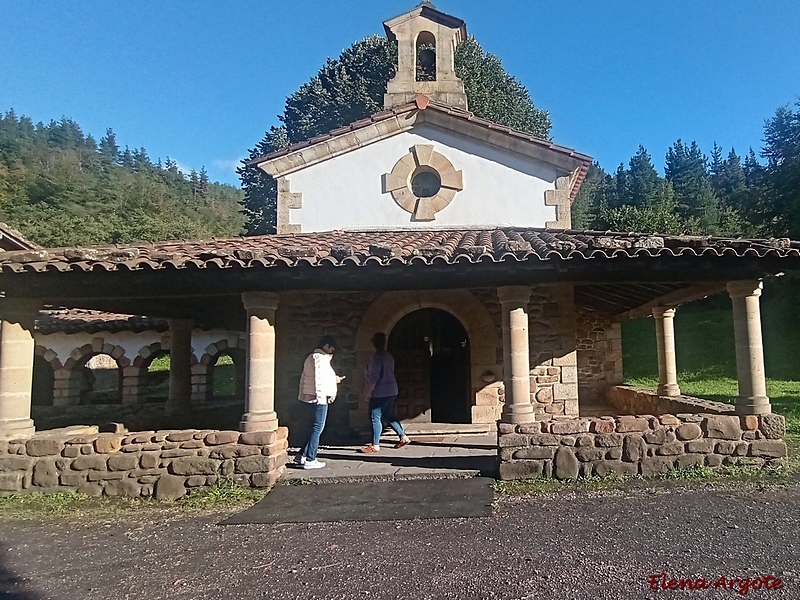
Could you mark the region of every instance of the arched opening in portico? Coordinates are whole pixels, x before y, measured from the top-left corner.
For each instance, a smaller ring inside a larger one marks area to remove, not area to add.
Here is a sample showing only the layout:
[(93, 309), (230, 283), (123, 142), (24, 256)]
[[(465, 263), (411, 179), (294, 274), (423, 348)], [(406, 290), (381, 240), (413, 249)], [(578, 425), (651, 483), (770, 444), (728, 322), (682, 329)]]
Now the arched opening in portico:
[(50, 362), (42, 356), (35, 354), (33, 365), (33, 375), (31, 401), (32, 406), (52, 406), (54, 397), (54, 370)]
[(209, 401), (242, 400), (245, 394), (245, 376), (246, 358), (244, 349), (238, 348), (227, 348), (216, 355), (208, 366), (207, 377), (207, 392)]

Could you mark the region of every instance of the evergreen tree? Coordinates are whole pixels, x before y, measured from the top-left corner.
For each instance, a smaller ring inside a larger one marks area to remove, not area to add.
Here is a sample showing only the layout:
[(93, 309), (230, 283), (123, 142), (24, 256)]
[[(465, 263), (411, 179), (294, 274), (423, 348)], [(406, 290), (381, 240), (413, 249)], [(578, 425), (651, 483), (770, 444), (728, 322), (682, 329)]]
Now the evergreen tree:
[[(766, 122), (763, 155), (768, 161), (761, 176), (762, 189), (769, 197), (769, 203), (762, 202), (757, 210), (757, 218), (769, 234), (800, 238), (800, 100), (795, 105), (797, 111), (787, 106), (779, 108), (771, 119)], [(747, 170), (751, 171), (751, 179), (756, 179), (758, 170), (750, 164)]]
[(102, 162), (107, 165), (114, 164), (117, 162), (119, 153), (119, 147), (116, 139), (116, 135), (110, 127), (106, 131), (106, 135), (101, 138), (99, 145), (99, 150)]
[(208, 174), (204, 166), (202, 166), (199, 175), (198, 188), (198, 192), (200, 196), (204, 198), (208, 196), (210, 182)]
[(627, 187), (629, 196), (626, 203), (636, 206), (648, 206), (657, 203), (657, 197), (661, 192), (659, 185), (659, 177), (648, 152), (643, 146), (639, 145), (637, 152), (630, 160), (627, 175)]
[(573, 203), (571, 210), (571, 221), (573, 229), (590, 229), (596, 225), (601, 207), (604, 182), (606, 174), (598, 162), (594, 161), (589, 168), (585, 179)]
[[(269, 128), (262, 140), (249, 152), (249, 158), (255, 158), (367, 117), (383, 108), (383, 98), (388, 80), (395, 75), (397, 67), (397, 45), (383, 37), (374, 36), (358, 42), (342, 52), (338, 59), (329, 59), (316, 75), (287, 98), (283, 114), (279, 116), (282, 126)], [(468, 38), (458, 46), (455, 56), (456, 73), (464, 82), (470, 108), (477, 116), (547, 138), (551, 126), (549, 114), (533, 105), (527, 90), (520, 82), (505, 72), (498, 58), (485, 52), (474, 38)], [(240, 167), (237, 171), (240, 176), (245, 193), (242, 210), (247, 219), (247, 230), (251, 235), (275, 232), (277, 191), (273, 179), (256, 168)]]
[(706, 159), (696, 142), (686, 145), (679, 138), (668, 150), (666, 157), (665, 174), (673, 187), (678, 210), (686, 221), (688, 232), (698, 234), (725, 234), (721, 227), (721, 206), (711, 186)]

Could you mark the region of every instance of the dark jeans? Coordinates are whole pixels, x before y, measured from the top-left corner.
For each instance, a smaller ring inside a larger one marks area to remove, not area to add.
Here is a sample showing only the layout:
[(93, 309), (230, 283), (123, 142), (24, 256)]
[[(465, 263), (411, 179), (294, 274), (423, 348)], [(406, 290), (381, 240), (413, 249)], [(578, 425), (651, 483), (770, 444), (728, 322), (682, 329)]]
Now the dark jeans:
[(373, 445), (379, 445), (383, 427), (382, 420), (386, 422), (401, 438), (406, 435), (400, 423), (396, 420), (395, 411), (395, 402), (397, 395), (387, 397), (371, 398), (369, 404), (373, 434)]
[(320, 436), (324, 429), (328, 410), (328, 404), (307, 403), (303, 402), (305, 409), (308, 422), (308, 428), (307, 441), (302, 447), (299, 456), (304, 457), (309, 461), (316, 460), (319, 444)]

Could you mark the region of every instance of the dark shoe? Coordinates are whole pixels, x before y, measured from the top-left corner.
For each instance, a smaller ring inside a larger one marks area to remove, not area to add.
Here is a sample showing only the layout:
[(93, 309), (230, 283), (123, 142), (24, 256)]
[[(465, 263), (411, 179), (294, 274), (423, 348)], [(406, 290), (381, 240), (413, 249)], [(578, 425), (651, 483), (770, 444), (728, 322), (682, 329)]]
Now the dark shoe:
[(371, 444), (368, 445), (360, 449), (360, 452), (363, 453), (369, 454), (370, 453), (375, 453), (379, 452), (379, 449), (377, 449)]
[(411, 440), (407, 437), (406, 437), (402, 439), (394, 446), (395, 449), (399, 449), (402, 448), (411, 443)]

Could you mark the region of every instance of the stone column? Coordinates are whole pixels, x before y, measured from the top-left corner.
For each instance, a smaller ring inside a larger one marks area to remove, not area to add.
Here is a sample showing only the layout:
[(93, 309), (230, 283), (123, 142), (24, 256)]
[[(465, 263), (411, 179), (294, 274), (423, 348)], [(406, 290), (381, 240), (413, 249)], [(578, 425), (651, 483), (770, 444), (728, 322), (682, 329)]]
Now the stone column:
[(167, 414), (175, 414), (187, 412), (191, 407), (191, 389), (192, 321), (184, 319), (169, 319), (168, 323), (171, 334), (169, 396), (166, 407)]
[(530, 288), (525, 286), (498, 287), (498, 293), (502, 308), (502, 323), (504, 366), (505, 400), (501, 420), (508, 423), (522, 423), (534, 421), (534, 412), (530, 397), (530, 368), (528, 322), (528, 306), (531, 294)]
[(680, 391), (677, 380), (677, 373), (674, 328), (674, 322), (675, 308), (656, 307), (651, 311), (655, 319), (659, 380), (657, 393), (662, 396), (680, 396)]
[(727, 284), (727, 290), (732, 300), (735, 338), (735, 344), (739, 394), (736, 400), (735, 409), (737, 414), (771, 414), (771, 407), (766, 390), (765, 374), (760, 316), (759, 298), (763, 287), (761, 281), (732, 281)]
[(245, 411), (239, 427), (243, 431), (275, 431), (278, 426), (278, 418), (274, 408), (275, 384), (275, 315), (278, 304), (278, 294), (264, 292), (246, 292), (241, 295), (247, 314), (247, 359), (246, 372)]
[(31, 399), (33, 376), (34, 342), (32, 332), (39, 305), (30, 303), (18, 303), (7, 301), (0, 305), (0, 374), (0, 439), (28, 437), (34, 434), (35, 430), (31, 414)]

